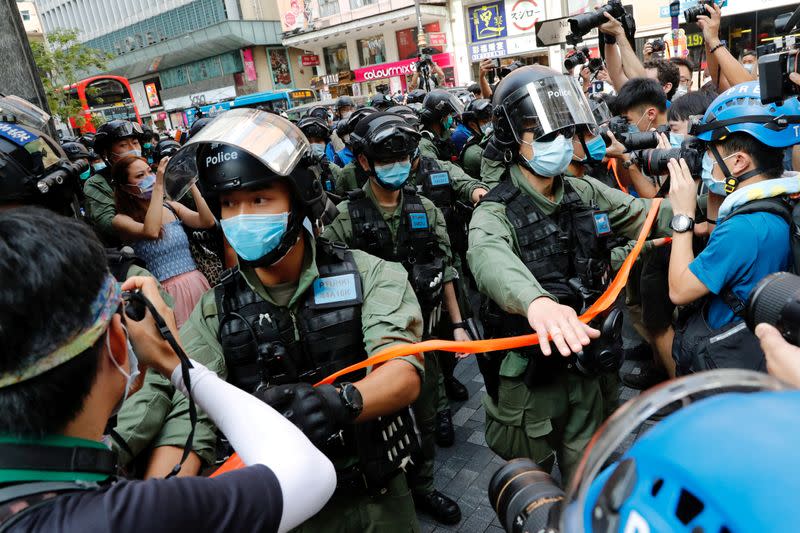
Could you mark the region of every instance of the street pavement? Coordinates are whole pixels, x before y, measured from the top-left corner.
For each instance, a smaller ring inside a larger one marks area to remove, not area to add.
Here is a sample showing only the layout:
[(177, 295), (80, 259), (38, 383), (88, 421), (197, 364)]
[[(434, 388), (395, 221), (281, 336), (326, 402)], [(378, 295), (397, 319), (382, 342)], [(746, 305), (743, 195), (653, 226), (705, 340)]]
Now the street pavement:
[[(434, 478), (436, 488), (448, 496), (457, 500), (462, 512), (462, 518), (459, 524), (452, 526), (445, 526), (434, 522), (424, 514), (418, 515), (422, 532), (503, 533), (502, 528), (488, 500), (487, 490), (490, 479), (504, 461), (491, 451), (486, 444), (484, 432), (485, 413), (481, 403), (485, 390), (475, 357), (470, 357), (459, 362), (453, 374), (468, 388), (470, 395), (466, 402), (451, 402), (455, 429), (455, 444), (449, 448), (437, 448)], [(634, 397), (639, 391), (621, 386), (621, 402)], [(635, 363), (625, 361), (623, 372), (631, 371)]]

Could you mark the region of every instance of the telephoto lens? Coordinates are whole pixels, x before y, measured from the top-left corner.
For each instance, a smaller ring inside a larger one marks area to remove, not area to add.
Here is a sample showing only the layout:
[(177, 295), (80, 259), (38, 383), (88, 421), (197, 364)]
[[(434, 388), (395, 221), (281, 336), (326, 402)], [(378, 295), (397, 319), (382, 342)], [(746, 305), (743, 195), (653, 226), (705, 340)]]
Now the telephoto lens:
[(620, 140), (625, 147), (629, 151), (657, 148), (659, 140), (657, 131), (646, 131), (642, 132), (625, 133)]
[(594, 11), (577, 15), (568, 19), (571, 34), (575, 37), (581, 37), (609, 20), (603, 14), (608, 13), (618, 21), (626, 14), (623, 6), (621, 0), (610, 0), (606, 5)]
[(759, 282), (749, 297), (746, 308), (746, 321), (749, 328), (754, 331), (755, 327), (760, 323), (767, 323), (777, 328), (787, 342), (800, 347), (800, 276), (787, 272), (779, 272), (770, 275)]
[(565, 59), (564, 64), (565, 70), (571, 70), (577, 66), (582, 65), (586, 62), (587, 58), (587, 52), (589, 51), (580, 50)]
[(714, 0), (699, 0), (696, 5), (684, 11), (684, 15), (686, 23), (697, 23), (697, 16), (703, 15), (707, 16), (708, 12), (705, 7), (707, 5), (714, 5)]
[(557, 528), (564, 492), (555, 484), (550, 475), (529, 458), (518, 458), (510, 461), (500, 468), (493, 476), (489, 484), (488, 497), (505, 531), (512, 533), (534, 532), (541, 531), (548, 527)]

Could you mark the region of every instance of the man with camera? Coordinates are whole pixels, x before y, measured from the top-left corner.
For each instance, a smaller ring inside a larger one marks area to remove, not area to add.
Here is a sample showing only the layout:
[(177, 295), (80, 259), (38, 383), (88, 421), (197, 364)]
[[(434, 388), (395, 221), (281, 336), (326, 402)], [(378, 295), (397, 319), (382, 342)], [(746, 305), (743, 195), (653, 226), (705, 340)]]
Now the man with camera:
[[(519, 68), (499, 83), (493, 98), (495, 139), (508, 153), (504, 179), (481, 200), (472, 217), (467, 257), (480, 291), (486, 296), (483, 319), (489, 338), (538, 332), (541, 344), (524, 349), (510, 351), (493, 360), (494, 368), (487, 382), (486, 413), (486, 441), (502, 458), (529, 457), (550, 469), (557, 456), (563, 479), (570, 477), (585, 446), (602, 420), (603, 403), (599, 375), (619, 367), (619, 352), (615, 351), (614, 312), (586, 326), (577, 318), (605, 289), (610, 280), (610, 254), (606, 240), (614, 233), (635, 239), (645, 219), (650, 201), (637, 199), (590, 178), (563, 178), (573, 156), (572, 139), (577, 126), (594, 127), (595, 121), (588, 103), (575, 80), (544, 67), (532, 66)], [(666, 235), (671, 212), (665, 205), (658, 215), (654, 236)], [(560, 113), (540, 117), (540, 112), (556, 108)]]
[(419, 56), (409, 84), (408, 90), (421, 89), (428, 92), (440, 86), (445, 81), (445, 74), (441, 67), (432, 60), (431, 53), (435, 52), (435, 49), (425, 48)]
[(782, 198), (800, 191), (800, 179), (794, 174), (783, 174), (783, 150), (800, 142), (800, 134), (791, 121), (797, 121), (799, 103), (794, 98), (779, 106), (761, 104), (759, 82), (752, 81), (731, 88), (714, 101), (699, 124), (695, 124), (692, 131), (707, 147), (702, 164), (702, 179), (709, 191), (708, 218), (716, 223), (707, 246), (696, 258), (692, 249), (692, 230), (697, 196), (695, 183), (685, 161), (670, 161), (670, 197), (675, 215), (672, 222), (673, 238), (669, 264), (669, 296), (676, 305), (691, 306), (676, 328), (673, 352), (679, 375), (711, 368), (728, 367), (764, 370), (765, 361), (757, 341), (742, 320), (744, 302), (757, 282), (770, 273), (785, 270), (791, 263), (790, 231), (791, 211)]
[[(181, 361), (175, 351), (181, 344), (172, 313), (160, 297), (154, 278), (129, 278), (121, 288), (107, 270), (104, 249), (87, 225), (35, 207), (0, 212), (0, 276), (4, 281), (0, 320), (0, 431), (0, 529), (11, 532), (36, 531), (82, 532), (87, 531), (286, 531), (298, 525), (322, 507), (333, 492), (336, 483), (333, 465), (299, 430), (264, 403), (220, 380), (215, 374), (196, 362)], [(189, 394), (203, 411), (216, 422), (249, 467), (211, 479), (198, 477), (144, 481), (119, 480), (115, 477), (116, 457), (101, 441), (109, 417), (117, 411), (121, 403), (138, 389), (145, 371), (160, 373), (185, 395)], [(125, 302), (122, 291), (139, 291), (137, 301), (149, 300), (151, 307), (132, 314), (132, 301)], [(18, 266), (35, 262), (48, 276)], [(161, 327), (154, 320), (154, 312), (161, 316)]]

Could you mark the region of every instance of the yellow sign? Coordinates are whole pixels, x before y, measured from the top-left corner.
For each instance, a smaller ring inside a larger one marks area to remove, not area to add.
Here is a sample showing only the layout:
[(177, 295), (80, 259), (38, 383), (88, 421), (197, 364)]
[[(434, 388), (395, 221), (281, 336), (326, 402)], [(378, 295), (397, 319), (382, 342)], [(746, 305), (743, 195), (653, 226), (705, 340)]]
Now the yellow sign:
[(306, 90), (296, 90), (291, 92), (290, 93), (290, 98), (294, 99), (314, 98), (314, 91)]

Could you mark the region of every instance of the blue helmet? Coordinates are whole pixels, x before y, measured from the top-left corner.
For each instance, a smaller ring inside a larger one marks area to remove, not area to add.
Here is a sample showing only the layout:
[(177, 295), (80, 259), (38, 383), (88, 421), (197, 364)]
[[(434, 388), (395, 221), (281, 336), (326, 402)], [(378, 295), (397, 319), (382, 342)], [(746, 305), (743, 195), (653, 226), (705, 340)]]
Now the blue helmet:
[(719, 95), (708, 108), (701, 122), (694, 124), (691, 131), (699, 139), (707, 142), (723, 140), (729, 134), (739, 132), (746, 133), (766, 145), (775, 148), (785, 148), (800, 143), (800, 101), (796, 98), (787, 99), (781, 105), (773, 104), (765, 105), (761, 103), (760, 87), (758, 81), (750, 81), (735, 86)]

